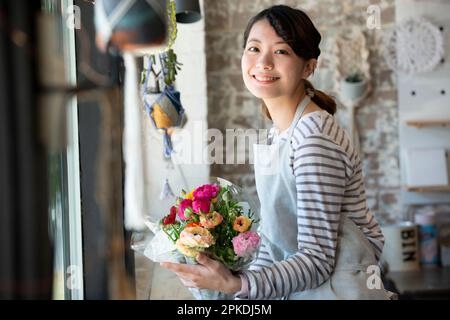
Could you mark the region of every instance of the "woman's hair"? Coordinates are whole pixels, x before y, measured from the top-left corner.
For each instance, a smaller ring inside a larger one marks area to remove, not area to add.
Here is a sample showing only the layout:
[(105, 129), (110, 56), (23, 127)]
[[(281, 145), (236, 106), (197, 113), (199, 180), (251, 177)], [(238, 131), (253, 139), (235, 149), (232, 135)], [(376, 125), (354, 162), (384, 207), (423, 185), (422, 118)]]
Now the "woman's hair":
[[(283, 5), (276, 5), (262, 11), (250, 19), (244, 33), (244, 40), (243, 47), (245, 48), (250, 32), (254, 24), (259, 21), (265, 19), (268, 21), (278, 35), (292, 48), (296, 55), (307, 61), (313, 58), (317, 60), (321, 52), (319, 48), (319, 44), (321, 40), (321, 35), (315, 27), (310, 19), (303, 11)], [(336, 103), (330, 96), (314, 88), (312, 84), (304, 78), (302, 81), (305, 87), (305, 91), (313, 91), (314, 95), (312, 99), (318, 106), (332, 115), (336, 112)], [(270, 120), (271, 118), (267, 108), (263, 102), (263, 112)]]

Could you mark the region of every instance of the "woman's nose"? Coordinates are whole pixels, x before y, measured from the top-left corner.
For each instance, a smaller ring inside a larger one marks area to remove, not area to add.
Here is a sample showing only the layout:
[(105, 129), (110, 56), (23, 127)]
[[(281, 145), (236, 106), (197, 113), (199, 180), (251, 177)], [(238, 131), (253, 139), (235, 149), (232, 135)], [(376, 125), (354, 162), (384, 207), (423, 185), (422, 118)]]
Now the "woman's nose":
[(271, 59), (268, 55), (261, 55), (258, 60), (256, 64), (256, 67), (259, 69), (265, 70), (269, 70), (273, 69), (273, 63)]

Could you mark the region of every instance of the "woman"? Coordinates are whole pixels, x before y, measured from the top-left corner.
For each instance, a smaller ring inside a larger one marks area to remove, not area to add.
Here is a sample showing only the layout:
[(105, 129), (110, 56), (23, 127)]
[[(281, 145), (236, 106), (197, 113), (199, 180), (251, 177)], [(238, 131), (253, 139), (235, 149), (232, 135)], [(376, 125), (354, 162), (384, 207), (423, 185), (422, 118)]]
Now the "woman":
[(255, 157), (255, 175), (257, 190), (261, 204), (261, 232), (263, 239), (258, 257), (249, 270), (234, 275), (221, 264), (200, 253), (197, 259), (200, 265), (161, 264), (176, 273), (187, 287), (206, 288), (221, 291), (242, 299), (384, 299), (388, 297), (377, 274), (371, 274), (377, 267), (384, 241), (379, 225), (367, 208), (363, 180), (361, 162), (347, 135), (332, 116), (336, 110), (336, 104), (329, 96), (317, 90), (306, 80), (315, 70), (320, 52), (319, 46), (321, 36), (305, 13), (287, 6), (279, 5), (264, 10), (250, 20), (244, 34), (244, 52), (242, 58), (242, 72), (245, 85), (252, 94), (263, 100), (263, 111), (273, 122), (267, 145), (254, 145)]

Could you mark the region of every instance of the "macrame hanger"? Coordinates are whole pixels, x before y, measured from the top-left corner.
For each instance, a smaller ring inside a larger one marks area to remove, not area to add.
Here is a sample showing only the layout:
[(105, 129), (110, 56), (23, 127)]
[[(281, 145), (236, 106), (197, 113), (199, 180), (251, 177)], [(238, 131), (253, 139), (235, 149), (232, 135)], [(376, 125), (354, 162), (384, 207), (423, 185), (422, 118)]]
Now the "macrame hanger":
[[(163, 130), (163, 134), (164, 158), (170, 158), (173, 152), (173, 148), (170, 136), (168, 133), (168, 128), (159, 128)], [(148, 65), (144, 83), (141, 89), (142, 96), (144, 96), (148, 89), (151, 72), (153, 65), (154, 65), (151, 57), (147, 57)], [(151, 104), (144, 98), (144, 104), (146, 108), (148, 114), (155, 128), (157, 128), (156, 124), (151, 116), (153, 109)], [(160, 56), (161, 68), (161, 74), (156, 77), (154, 81), (158, 81), (162, 74), (164, 78), (165, 73), (164, 68), (161, 57)], [(157, 101), (162, 97), (162, 92), (159, 97), (156, 101)]]
[(173, 148), (170, 136), (169, 135), (167, 129), (163, 129), (164, 131), (163, 137), (164, 151), (164, 156), (167, 158), (171, 158), (171, 156), (173, 152)]
[(150, 78), (153, 65), (153, 62), (151, 57), (150, 56), (146, 56), (147, 64), (147, 71), (145, 76), (145, 80), (143, 85), (142, 88), (142, 94), (144, 94), (147, 92), (149, 80)]
[[(368, 59), (369, 52), (368, 50), (365, 36), (363, 32), (349, 32), (344, 35), (338, 35), (334, 43), (333, 53), (335, 68), (334, 78), (335, 88), (339, 95), (340, 101), (347, 109), (348, 121), (348, 130), (356, 150), (361, 154), (360, 145), (360, 141), (358, 133), (356, 114), (357, 109), (361, 106), (363, 101), (368, 97), (372, 89), (371, 84), (370, 67)], [(340, 86), (341, 80), (354, 71), (355, 69), (362, 73), (366, 81), (366, 87), (364, 92), (358, 97), (354, 99), (349, 99), (342, 95)]]

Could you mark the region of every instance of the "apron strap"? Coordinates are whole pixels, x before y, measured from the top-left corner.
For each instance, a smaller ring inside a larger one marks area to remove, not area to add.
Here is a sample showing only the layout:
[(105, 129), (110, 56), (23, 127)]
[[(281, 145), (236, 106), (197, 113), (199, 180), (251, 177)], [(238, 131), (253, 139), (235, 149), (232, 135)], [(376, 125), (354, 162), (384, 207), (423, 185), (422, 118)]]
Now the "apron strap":
[(307, 95), (305, 95), (305, 96), (301, 101), (297, 107), (296, 110), (292, 123), (289, 129), (289, 135), (288, 133), (289, 141), (292, 137), (294, 129), (297, 125), (297, 124), (300, 120), (303, 113), (306, 107), (311, 101), (310, 97)]

